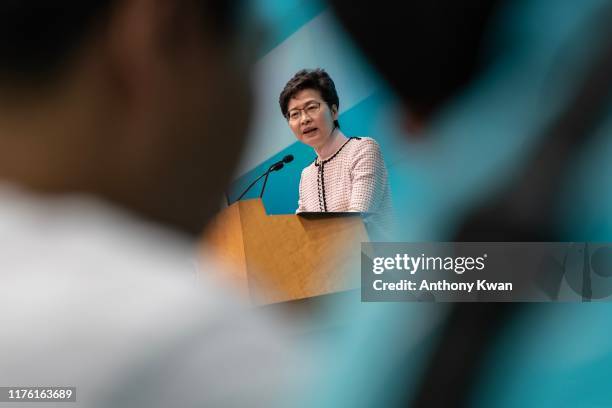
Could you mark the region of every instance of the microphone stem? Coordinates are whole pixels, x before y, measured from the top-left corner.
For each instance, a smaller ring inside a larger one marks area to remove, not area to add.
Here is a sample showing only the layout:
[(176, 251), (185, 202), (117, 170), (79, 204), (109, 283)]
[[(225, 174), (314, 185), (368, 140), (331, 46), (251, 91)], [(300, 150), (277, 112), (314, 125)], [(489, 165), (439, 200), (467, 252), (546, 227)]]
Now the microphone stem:
[(267, 182), (269, 175), (272, 172), (268, 171), (267, 170), (266, 174), (262, 188), (260, 194), (259, 198), (263, 198), (263, 196)]
[[(283, 168), (284, 163), (287, 158), (287, 162), (293, 161), (293, 156), (289, 155), (282, 160), (271, 165), (266, 172), (253, 181), (243, 192), (238, 198), (235, 202), (240, 201), (244, 196), (259, 180), (265, 176), (265, 180), (259, 197), (262, 198), (269, 175), (273, 171), (277, 171)], [(228, 206), (229, 204), (229, 197), (228, 199)]]
[(235, 202), (240, 201), (249, 190), (262, 178), (270, 173), (270, 169), (260, 176), (251, 183), (238, 198)]

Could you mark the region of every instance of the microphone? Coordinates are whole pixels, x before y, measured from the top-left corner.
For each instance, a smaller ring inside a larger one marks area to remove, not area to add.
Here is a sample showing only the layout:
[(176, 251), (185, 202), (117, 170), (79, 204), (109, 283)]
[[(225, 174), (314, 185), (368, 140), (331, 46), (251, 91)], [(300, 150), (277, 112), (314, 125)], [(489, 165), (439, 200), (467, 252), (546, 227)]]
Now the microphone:
[(284, 164), (293, 161), (294, 157), (293, 155), (286, 155), (283, 159), (279, 161), (274, 163), (269, 167), (267, 171), (254, 180), (241, 194), (236, 201), (240, 201), (244, 196), (261, 178), (266, 177), (264, 183), (262, 190), (260, 194), (260, 198), (263, 197), (263, 194), (268, 177), (271, 172), (281, 170), (284, 166)]
[(289, 163), (294, 160), (294, 156), (290, 154), (291, 155), (286, 155), (282, 160), (274, 164), (272, 170), (268, 172), (267, 173), (265, 178), (264, 181), (261, 192), (259, 197), (262, 198), (264, 193), (268, 178), (271, 171), (278, 171), (279, 170), (283, 168), (285, 163)]

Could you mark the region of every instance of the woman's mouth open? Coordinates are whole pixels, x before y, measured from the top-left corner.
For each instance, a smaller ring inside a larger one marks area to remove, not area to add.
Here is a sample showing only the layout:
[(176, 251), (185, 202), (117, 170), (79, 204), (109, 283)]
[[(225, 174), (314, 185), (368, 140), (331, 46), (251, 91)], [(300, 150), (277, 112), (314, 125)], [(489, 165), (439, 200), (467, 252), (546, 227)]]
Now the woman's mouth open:
[(312, 128), (308, 128), (303, 131), (303, 135), (307, 136), (312, 134), (319, 129), (314, 127)]

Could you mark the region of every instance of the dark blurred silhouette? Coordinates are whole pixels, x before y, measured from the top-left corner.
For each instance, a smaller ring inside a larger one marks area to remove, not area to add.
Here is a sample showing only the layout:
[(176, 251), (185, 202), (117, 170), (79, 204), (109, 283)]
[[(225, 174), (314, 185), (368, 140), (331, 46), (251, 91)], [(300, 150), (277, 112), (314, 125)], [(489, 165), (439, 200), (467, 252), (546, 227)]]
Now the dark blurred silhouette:
[[(390, 2), (377, 3), (374, 8), (370, 2), (331, 0), (332, 7), (342, 23), (376, 68), (399, 95), (404, 105), (406, 120), (412, 132), (429, 128), (447, 108), (468, 111), (472, 108), (460, 98), (470, 91), (478, 92), (493, 84), (492, 75), (484, 75), (490, 67), (503, 61), (511, 73), (514, 61), (508, 55), (537, 62), (548, 39), (546, 28), (528, 26), (522, 33), (518, 16), (539, 16), (554, 22), (556, 3), (544, 4), (539, 2), (530, 8), (526, 4), (491, 0), (456, 2), (444, 0), (405, 2), (401, 5)], [(551, 116), (548, 108), (559, 101), (544, 95), (540, 112), (534, 112), (535, 121), (544, 117), (546, 125), (532, 138), (538, 142), (529, 150), (525, 150), (517, 170), (509, 177), (500, 177), (495, 190), (460, 217), (455, 233), (448, 240), (462, 241), (559, 241), (576, 239), (559, 213), (567, 193), (565, 189), (575, 167), (575, 159), (583, 154), (610, 113), (610, 93), (612, 89), (612, 46), (611, 37), (612, 8), (596, 2), (572, 7), (588, 16), (571, 37), (564, 38), (566, 48), (571, 49), (586, 38), (589, 51), (578, 55), (576, 59), (584, 63), (580, 71), (553, 67), (546, 90), (573, 85), (561, 108)], [(420, 376), (418, 388), (403, 391), (402, 404), (421, 407), (442, 406), (470, 406), (485, 364), (493, 364), (487, 358), (501, 331), (520, 316), (526, 316), (537, 308), (514, 304), (457, 304), (452, 306), (439, 332), (433, 351)], [(523, 42), (533, 41), (543, 48), (532, 54), (519, 54), (519, 45), (505, 42), (503, 36), (492, 37), (507, 14), (515, 25), (508, 30), (524, 34)], [(499, 100), (489, 100), (489, 104), (504, 104)], [(526, 75), (520, 83), (527, 84), (530, 78)], [(560, 63), (567, 60), (567, 55), (561, 55)], [(483, 117), (483, 123), (495, 120)], [(553, 76), (558, 71), (565, 75)]]
[[(287, 379), (288, 354), (275, 324), (244, 311), (214, 282), (203, 279), (198, 290), (195, 284), (195, 240), (216, 210), (240, 154), (250, 116), (250, 88), (245, 50), (252, 46), (239, 36), (238, 3), (219, 0), (115, 0), (82, 2), (21, 0), (0, 3), (0, 307), (3, 311), (0, 350), (2, 386), (77, 386), (77, 407), (274, 406)], [(204, 271), (217, 267), (207, 258), (199, 262)]]
[(2, 179), (45, 192), (92, 192), (154, 219), (197, 234), (217, 207), (215, 199), (226, 184), (239, 155), (249, 117), (248, 106), (250, 86), (246, 82), (246, 67), (233, 60), (236, 26), (234, 4), (213, 1), (149, 2), (109, 0), (79, 4), (11, 1), (1, 7), (0, 74), (3, 136), (0, 157)]

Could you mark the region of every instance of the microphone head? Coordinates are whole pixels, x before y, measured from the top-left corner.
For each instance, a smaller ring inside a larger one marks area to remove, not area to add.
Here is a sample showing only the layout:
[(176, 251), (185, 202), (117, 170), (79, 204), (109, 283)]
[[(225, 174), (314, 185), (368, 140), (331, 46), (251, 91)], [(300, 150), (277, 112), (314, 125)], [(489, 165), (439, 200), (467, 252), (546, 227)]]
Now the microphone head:
[(271, 171), (277, 171), (283, 168), (284, 166), (283, 162), (280, 162), (276, 164), (272, 167)]
[(283, 163), (288, 163), (294, 160), (294, 156), (290, 154), (288, 155), (287, 155), (282, 159)]

